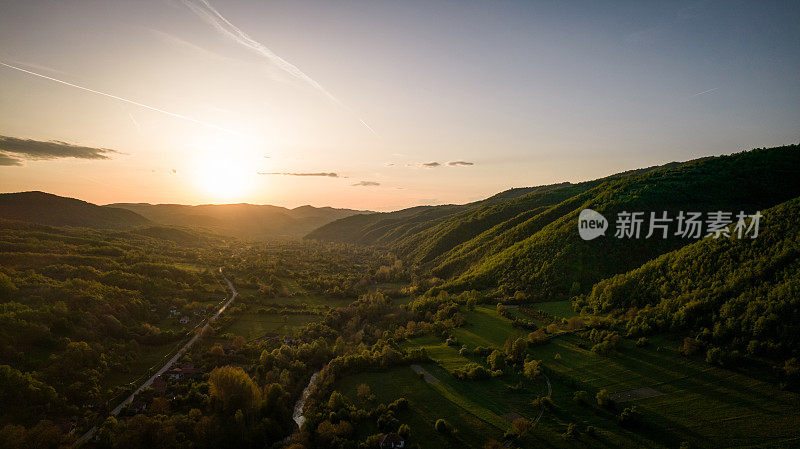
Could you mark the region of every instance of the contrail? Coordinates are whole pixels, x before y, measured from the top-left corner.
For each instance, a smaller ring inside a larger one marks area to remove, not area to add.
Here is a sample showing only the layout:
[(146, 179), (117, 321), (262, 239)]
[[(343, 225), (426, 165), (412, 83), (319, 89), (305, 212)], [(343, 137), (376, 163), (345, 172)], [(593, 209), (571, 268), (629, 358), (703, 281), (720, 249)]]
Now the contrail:
[(134, 117), (129, 111), (128, 114), (132, 122), (135, 126), (138, 132), (141, 134), (141, 127), (137, 120)]
[(206, 0), (199, 0), (200, 5), (190, 0), (181, 0), (187, 7), (222, 34), (241, 45), (246, 47), (261, 55), (282, 70), (294, 77), (308, 84), (338, 106), (344, 109), (357, 118), (359, 122), (363, 125), (372, 133), (377, 136), (376, 132), (352, 110), (317, 82), (294, 65), (277, 55), (264, 45), (253, 39), (243, 31), (234, 25), (223, 16)]
[(74, 84), (15, 66), (0, 61), (0, 65), (35, 76), (65, 85), (114, 99), (157, 112), (205, 126), (214, 129), (235, 135), (240, 135), (236, 132), (211, 123), (206, 122), (184, 115), (168, 111), (134, 101), (111, 94), (95, 90), (82, 86)]
[(699, 96), (705, 94), (718, 90), (718, 88), (714, 88), (701, 92), (691, 95), (690, 98), (693, 97)]

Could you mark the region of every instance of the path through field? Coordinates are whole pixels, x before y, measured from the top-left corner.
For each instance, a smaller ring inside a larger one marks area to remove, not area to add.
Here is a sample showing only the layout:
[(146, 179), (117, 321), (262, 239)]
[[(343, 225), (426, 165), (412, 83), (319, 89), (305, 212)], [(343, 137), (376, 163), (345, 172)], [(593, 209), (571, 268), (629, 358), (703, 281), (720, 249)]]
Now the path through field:
[(423, 374), (424, 379), (427, 383), (432, 384), (438, 383), (441, 381), (426, 370), (422, 367), (420, 365), (412, 364), (410, 368), (418, 374)]

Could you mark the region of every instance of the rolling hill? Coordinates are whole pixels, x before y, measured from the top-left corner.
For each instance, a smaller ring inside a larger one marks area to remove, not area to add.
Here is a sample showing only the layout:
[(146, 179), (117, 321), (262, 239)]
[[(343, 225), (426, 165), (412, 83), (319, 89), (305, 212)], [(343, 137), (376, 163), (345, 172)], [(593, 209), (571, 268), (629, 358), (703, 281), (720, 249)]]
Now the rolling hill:
[(39, 191), (8, 193), (0, 194), (0, 218), (30, 222), (54, 226), (65, 226), (124, 230), (152, 224), (149, 220), (134, 212), (120, 208), (104, 207), (76, 199), (63, 197)]
[(134, 212), (158, 224), (172, 226), (200, 227), (218, 233), (247, 239), (264, 240), (279, 238), (299, 238), (314, 229), (332, 221), (365, 212), (346, 209), (336, 209), (328, 207), (318, 208), (306, 205), (291, 209), (271, 205), (235, 204), (193, 206), (176, 204), (120, 203), (115, 203), (103, 207), (124, 209)]
[(592, 181), (575, 184), (567, 183), (521, 190), (519, 195), (501, 195), (468, 205), (416, 208), (365, 217), (356, 216), (333, 222), (309, 234), (308, 239), (369, 244), (387, 247), (447, 280), (444, 287), (455, 291), (470, 288), (493, 290), (502, 295), (511, 295), (520, 290), (533, 300), (561, 299), (588, 292), (597, 281), (634, 269), (656, 257), (693, 242), (682, 238), (628, 240), (613, 238), (613, 226), (607, 237), (587, 242), (580, 239), (577, 230), (577, 216), (582, 209), (591, 208), (610, 218), (622, 211), (667, 211), (672, 218), (680, 211), (745, 211), (749, 213), (771, 207), (800, 195), (800, 149), (797, 144), (767, 149), (761, 149), (626, 172)]

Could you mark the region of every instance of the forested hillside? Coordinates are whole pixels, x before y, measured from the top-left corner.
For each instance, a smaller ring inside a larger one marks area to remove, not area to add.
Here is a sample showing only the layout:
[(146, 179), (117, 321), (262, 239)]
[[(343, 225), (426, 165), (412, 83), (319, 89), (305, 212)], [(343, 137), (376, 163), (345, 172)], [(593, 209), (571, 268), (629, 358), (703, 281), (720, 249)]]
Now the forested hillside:
[(118, 208), (102, 207), (76, 199), (62, 197), (42, 192), (33, 192), (7, 193), (0, 194), (0, 218), (25, 221), (54, 226), (61, 226), (84, 227), (102, 229), (128, 229), (153, 223), (132, 211)]
[(692, 331), (701, 345), (709, 345), (708, 360), (720, 364), (734, 363), (740, 355), (777, 359), (790, 359), (799, 355), (800, 339), (800, 225), (800, 197), (765, 211), (760, 233), (756, 239), (705, 239), (659, 257), (632, 271), (598, 282), (587, 296), (578, 299), (577, 305), (590, 313), (615, 313), (619, 315), (629, 335), (635, 337), (663, 332)]
[(60, 420), (90, 412), (125, 389), (114, 381), (141, 376), (141, 363), (151, 352), (162, 353), (185, 336), (185, 328), (171, 310), (185, 312), (204, 312), (226, 295), (213, 266), (215, 248), (224, 247), (224, 242), (207, 236), (179, 231), (165, 233), (163, 229), (145, 227), (140, 231), (105, 231), (59, 228), (0, 219), (0, 382), (4, 387), (0, 396), (0, 423), (32, 424), (43, 418)]
[(752, 212), (770, 207), (800, 195), (800, 152), (797, 145), (766, 149), (758, 149), (726, 156), (706, 158), (624, 173), (580, 184), (562, 184), (525, 190), (519, 197), (490, 199), (470, 205), (408, 210), (387, 214), (377, 214), (368, 218), (352, 217), (329, 224), (309, 234), (309, 239), (375, 244), (385, 246), (447, 280), (444, 286), (453, 291), (471, 288), (491, 289), (502, 295), (512, 295), (519, 291), (534, 300), (553, 300), (588, 291), (597, 281), (635, 268), (653, 258), (692, 242), (678, 237), (631, 240), (613, 238), (613, 228), (602, 238), (588, 242), (581, 240), (577, 232), (577, 215), (585, 208), (591, 208), (610, 218), (622, 211), (665, 211), (673, 217), (681, 210)]

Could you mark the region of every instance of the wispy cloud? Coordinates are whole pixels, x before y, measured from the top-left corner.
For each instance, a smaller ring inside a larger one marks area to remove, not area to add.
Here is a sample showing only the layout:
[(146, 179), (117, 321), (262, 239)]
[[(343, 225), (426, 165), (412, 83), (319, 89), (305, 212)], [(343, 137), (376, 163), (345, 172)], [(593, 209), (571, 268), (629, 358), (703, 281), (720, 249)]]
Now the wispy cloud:
[(58, 83), (110, 98), (137, 106), (164, 114), (173, 117), (188, 121), (231, 134), (237, 135), (238, 133), (223, 127), (207, 122), (203, 121), (181, 114), (168, 111), (118, 96), (71, 83), (35, 72), (0, 61), (0, 65), (22, 72)]
[(23, 166), (23, 161), (19, 159), (3, 153), (0, 153), (0, 166)]
[(59, 141), (42, 141), (5, 136), (0, 136), (0, 165), (9, 166), (21, 166), (23, 160), (48, 160), (66, 158), (91, 159), (109, 159), (110, 155), (122, 153), (110, 149), (81, 146)]
[(438, 162), (433, 161), (435, 162), (422, 163), (421, 165), (426, 168), (435, 168), (440, 166), (442, 165)]
[(448, 166), (473, 166), (474, 164), (473, 162), (463, 161), (452, 161), (447, 163)]
[(358, 121), (372, 133), (377, 135), (373, 128), (369, 125), (352, 110), (315, 80), (291, 63), (276, 54), (266, 46), (252, 38), (242, 30), (234, 25), (206, 0), (181, 0), (186, 6), (218, 32), (237, 43), (255, 52), (263, 57), (269, 62), (294, 78), (308, 85), (337, 105), (355, 116)]
[(337, 178), (340, 176), (336, 173), (332, 172), (304, 173), (282, 172), (258, 172), (259, 175), (276, 175), (287, 176), (310, 177), (328, 177)]
[(360, 182), (350, 185), (353, 186), (361, 186), (365, 187), (376, 186), (380, 186), (380, 183), (371, 181), (360, 181)]

